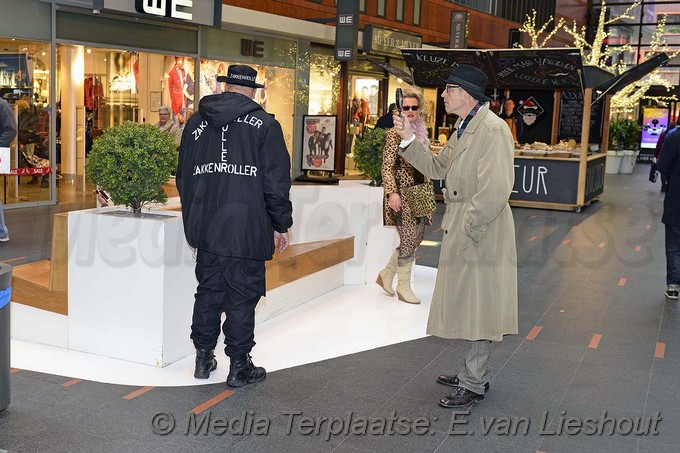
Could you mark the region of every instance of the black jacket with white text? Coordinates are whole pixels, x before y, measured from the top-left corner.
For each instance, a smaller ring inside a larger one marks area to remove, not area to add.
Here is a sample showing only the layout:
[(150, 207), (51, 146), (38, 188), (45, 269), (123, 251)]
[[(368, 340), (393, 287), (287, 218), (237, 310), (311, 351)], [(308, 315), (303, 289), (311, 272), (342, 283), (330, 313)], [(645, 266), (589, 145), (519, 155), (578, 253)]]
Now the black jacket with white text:
[(291, 185), (289, 156), (280, 124), (258, 104), (242, 94), (228, 92), (222, 94), (206, 96), (200, 102), (198, 112), (192, 115), (185, 126), (180, 146), (176, 182), (181, 201), (185, 235), (192, 247), (223, 256), (261, 260), (271, 260), (274, 250), (273, 230), (283, 233), (292, 225), (292, 205), (288, 198)]

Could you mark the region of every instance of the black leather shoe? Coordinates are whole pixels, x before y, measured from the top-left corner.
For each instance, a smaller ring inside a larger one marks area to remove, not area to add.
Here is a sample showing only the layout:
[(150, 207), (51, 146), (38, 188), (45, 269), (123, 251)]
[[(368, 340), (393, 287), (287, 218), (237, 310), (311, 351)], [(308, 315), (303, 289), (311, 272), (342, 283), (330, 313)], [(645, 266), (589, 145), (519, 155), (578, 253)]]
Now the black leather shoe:
[(253, 363), (249, 354), (242, 355), (231, 357), (230, 370), (226, 382), (229, 387), (241, 387), (253, 383), (259, 382), (265, 379), (266, 375), (266, 370), (262, 367), (256, 367)]
[(215, 370), (217, 366), (217, 362), (214, 356), (214, 350), (210, 349), (197, 349), (196, 352), (195, 368), (194, 377), (198, 379), (208, 379), (211, 372)]
[[(459, 387), (459, 381), (457, 375), (440, 375), (437, 379), (437, 383), (453, 387)], [(484, 384), (485, 392), (489, 392), (490, 385), (488, 382)]]
[(469, 408), (472, 404), (480, 402), (484, 400), (484, 395), (477, 394), (462, 387), (456, 387), (456, 390), (451, 394), (442, 398), (438, 401), (439, 405), (448, 408)]

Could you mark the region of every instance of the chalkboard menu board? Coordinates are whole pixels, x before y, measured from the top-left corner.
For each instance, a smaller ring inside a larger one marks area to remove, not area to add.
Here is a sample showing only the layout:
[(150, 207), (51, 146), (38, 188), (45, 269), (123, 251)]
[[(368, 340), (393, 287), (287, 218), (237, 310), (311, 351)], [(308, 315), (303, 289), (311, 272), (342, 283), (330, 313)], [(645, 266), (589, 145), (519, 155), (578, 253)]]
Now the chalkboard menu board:
[(579, 162), (547, 159), (526, 159), (519, 157), (514, 160), (515, 178), (514, 185), (510, 199), (515, 200), (569, 204), (575, 204), (577, 200)]
[[(449, 76), (454, 67), (460, 64), (466, 64), (479, 68), (487, 74), (492, 74), (491, 66), (486, 53), (480, 50), (465, 50), (461, 49), (453, 50), (425, 49), (401, 49), (405, 61), (414, 77), (415, 85), (422, 87), (442, 87), (445, 81)], [(489, 85), (493, 86), (493, 79), (491, 76), (489, 80)]]
[[(582, 123), (583, 115), (583, 95), (580, 90), (563, 90), (560, 95), (560, 109), (558, 135), (558, 140), (564, 140), (573, 139), (577, 141), (581, 140)], [(604, 101), (600, 100), (591, 106), (591, 112), (589, 138), (589, 143), (601, 143), (602, 139), (603, 115)]]
[(581, 88), (582, 58), (578, 49), (514, 49), (510, 50), (487, 50), (493, 71), (492, 73), (496, 80), (496, 86), (502, 88), (529, 88), (536, 89)]

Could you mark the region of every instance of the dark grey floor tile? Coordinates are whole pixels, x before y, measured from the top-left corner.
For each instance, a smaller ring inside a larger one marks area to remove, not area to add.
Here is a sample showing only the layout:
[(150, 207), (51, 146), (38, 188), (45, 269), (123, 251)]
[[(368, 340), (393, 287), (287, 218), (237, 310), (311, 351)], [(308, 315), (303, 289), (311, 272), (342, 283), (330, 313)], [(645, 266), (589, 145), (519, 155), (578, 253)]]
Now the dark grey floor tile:
[(341, 444), (336, 447), (332, 450), (332, 453), (367, 453), (365, 452), (371, 453), (375, 453), (368, 450), (359, 449), (346, 446), (345, 446)]
[(510, 445), (497, 443), (490, 441), (473, 437), (455, 436), (448, 436), (442, 444), (436, 451), (436, 453), (536, 453), (535, 449), (516, 447)]
[[(297, 426), (294, 422), (289, 430), (281, 430), (277, 428), (272, 428), (267, 435), (250, 435), (237, 444), (230, 448), (229, 452), (242, 452), (247, 453), (280, 451), (285, 452), (330, 452), (342, 442), (346, 435), (342, 434), (333, 435), (328, 424), (314, 421), (314, 425)], [(335, 423), (334, 427), (340, 427)]]
[[(536, 340), (525, 340), (510, 359), (504, 370), (522, 373), (532, 373), (549, 376), (553, 376), (558, 379), (567, 379), (567, 383), (575, 373), (585, 353), (587, 348), (581, 345), (574, 345), (566, 343), (557, 343), (549, 341), (536, 339)], [(553, 360), (558, 356), (561, 360)]]
[(502, 445), (512, 450), (517, 449), (521, 451), (536, 451), (541, 441), (539, 433), (541, 418), (541, 413), (536, 413), (521, 415), (506, 413), (496, 411), (496, 407), (486, 405), (487, 400), (472, 407), (469, 411), (469, 415), (461, 415), (455, 420), (450, 422), (451, 426), (447, 434), (451, 437), (459, 439), (469, 439), (493, 445)]
[(603, 453), (609, 452), (614, 453), (635, 453), (637, 450), (637, 440), (633, 438), (612, 438), (609, 436), (576, 436), (562, 435), (549, 436), (545, 435), (539, 449), (542, 451), (552, 453), (594, 452)]
[(322, 416), (339, 417), (343, 417), (350, 412), (357, 415), (365, 416), (369, 416), (377, 410), (388, 399), (375, 399), (370, 396), (357, 391), (328, 388), (315, 393), (304, 399), (299, 401), (288, 409), (301, 412), (305, 416), (318, 417)]
[(680, 376), (680, 360), (664, 358), (659, 359), (655, 357), (653, 368), (653, 375), (662, 375), (674, 377)]
[(586, 370), (589, 365), (600, 365), (615, 368), (628, 369), (646, 372), (650, 372), (652, 368), (652, 364), (654, 360), (654, 345), (649, 344), (642, 342), (635, 342), (629, 339), (622, 339), (620, 343), (614, 339), (609, 335), (604, 335), (598, 348), (594, 349), (587, 348), (582, 365)]
[(588, 345), (592, 337), (593, 333), (597, 332), (598, 320), (591, 319), (575, 318), (565, 316), (553, 315), (546, 315), (539, 321), (542, 328), (536, 339), (566, 343), (574, 345)]
[(33, 397), (45, 391), (51, 390), (56, 388), (58, 384), (53, 383), (31, 377), (27, 375), (24, 371), (21, 371), (10, 375), (10, 393), (11, 401), (16, 402), (24, 398)]
[(435, 452), (446, 438), (446, 434), (430, 430), (423, 434), (412, 434), (404, 435), (399, 434), (383, 435), (379, 434), (357, 435), (350, 435), (343, 441), (341, 445), (364, 450), (372, 451), (378, 453), (386, 453), (399, 452), (410, 453), (415, 451), (422, 452)]
[(213, 434), (203, 435), (187, 435), (176, 433), (168, 435), (149, 434), (140, 439), (131, 439), (120, 446), (122, 447), (111, 451), (130, 452), (159, 453), (191, 453), (195, 452), (202, 453), (225, 452), (236, 444), (236, 440), (231, 438), (228, 434), (222, 435)]
[(569, 296), (561, 297), (554, 303), (546, 313), (547, 315), (556, 316), (563, 316), (577, 318), (601, 319), (606, 307), (606, 303), (593, 303), (592, 301), (572, 300)]
[(660, 329), (659, 333), (658, 342), (665, 342), (665, 357), (672, 359), (680, 359), (680, 335), (678, 334), (678, 330), (670, 329)]
[(12, 450), (12, 453), (30, 453), (39, 452), (62, 453), (108, 453), (119, 451), (121, 444), (121, 440), (128, 441), (124, 436), (119, 436), (118, 440), (103, 439), (99, 437), (78, 431), (76, 428), (71, 430), (60, 431), (58, 435), (47, 435), (36, 437)]
[(555, 409), (561, 400), (568, 387), (569, 378), (561, 379), (552, 376), (513, 372), (502, 369), (491, 382), (491, 389), (485, 397), (483, 410), (508, 416), (538, 417), (545, 411), (549, 411)]
[(655, 441), (655, 438), (649, 437), (651, 438), (640, 439), (639, 441), (637, 453), (676, 453), (680, 448), (680, 444), (667, 444)]
[(579, 369), (572, 382), (563, 403), (571, 406), (586, 405), (601, 407), (611, 410), (638, 410), (644, 407), (647, 391), (649, 384), (650, 373), (646, 372), (627, 369), (615, 368), (600, 365), (588, 364)]

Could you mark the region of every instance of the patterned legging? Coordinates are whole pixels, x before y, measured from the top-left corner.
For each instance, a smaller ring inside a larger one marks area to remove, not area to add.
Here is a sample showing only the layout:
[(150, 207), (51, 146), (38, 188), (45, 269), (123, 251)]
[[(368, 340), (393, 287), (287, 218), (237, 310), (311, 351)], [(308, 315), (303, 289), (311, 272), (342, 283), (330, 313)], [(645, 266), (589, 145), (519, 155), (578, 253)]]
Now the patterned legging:
[(422, 241), (424, 237), (425, 224), (426, 218), (420, 218), (418, 223), (414, 225), (402, 226), (396, 226), (400, 239), (398, 264), (403, 265), (414, 259), (416, 249)]

